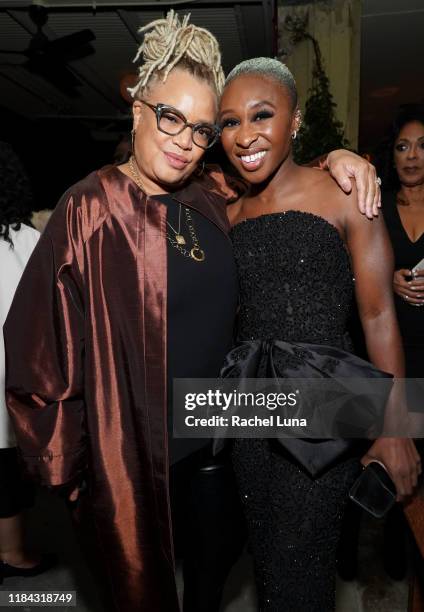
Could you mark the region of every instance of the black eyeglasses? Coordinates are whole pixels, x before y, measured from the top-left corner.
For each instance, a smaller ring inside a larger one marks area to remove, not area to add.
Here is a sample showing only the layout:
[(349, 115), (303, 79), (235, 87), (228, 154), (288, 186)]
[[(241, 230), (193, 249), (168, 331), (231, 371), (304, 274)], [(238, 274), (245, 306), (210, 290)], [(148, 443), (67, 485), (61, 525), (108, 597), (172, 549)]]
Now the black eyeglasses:
[(207, 149), (213, 146), (220, 136), (221, 130), (218, 125), (205, 123), (190, 123), (183, 114), (171, 106), (160, 103), (156, 105), (151, 104), (143, 100), (139, 100), (144, 104), (150, 108), (156, 113), (157, 125), (158, 130), (168, 135), (179, 135), (186, 127), (190, 127), (192, 131), (192, 137), (194, 144), (203, 149)]

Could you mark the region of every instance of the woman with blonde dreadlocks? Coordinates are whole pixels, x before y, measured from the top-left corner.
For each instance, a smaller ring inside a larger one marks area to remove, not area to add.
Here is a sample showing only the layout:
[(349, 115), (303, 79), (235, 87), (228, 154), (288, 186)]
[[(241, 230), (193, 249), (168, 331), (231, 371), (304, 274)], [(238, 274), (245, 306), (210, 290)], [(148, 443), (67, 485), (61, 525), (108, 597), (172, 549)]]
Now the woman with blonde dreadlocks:
[[(215, 119), (223, 77), (217, 40), (207, 31), (182, 21), (171, 11), (166, 18), (149, 24), (139, 53), (143, 58), (139, 82), (134, 89), (133, 155), (127, 164), (99, 169), (69, 189), (64, 195), (39, 242), (18, 289), (5, 328), (8, 369), (8, 403), (22, 455), (30, 472), (47, 486), (66, 486), (84, 525), (91, 517), (98, 553), (97, 563), (105, 565), (104, 591), (110, 585), (109, 609), (124, 612), (177, 612), (178, 606), (174, 569), (170, 494), (177, 499), (173, 522), (185, 519), (182, 532), (185, 584), (185, 612), (217, 612), (223, 582), (243, 539), (235, 527), (240, 521), (231, 474), (223, 458), (209, 470), (209, 453), (204, 440), (174, 440), (167, 434), (172, 414), (172, 378), (216, 377), (230, 344), (237, 301), (237, 281), (225, 204), (234, 194), (218, 171), (198, 173), (203, 155), (220, 136)], [(374, 204), (373, 170), (353, 154), (336, 152), (329, 163), (342, 184), (354, 168), (365, 200)]]

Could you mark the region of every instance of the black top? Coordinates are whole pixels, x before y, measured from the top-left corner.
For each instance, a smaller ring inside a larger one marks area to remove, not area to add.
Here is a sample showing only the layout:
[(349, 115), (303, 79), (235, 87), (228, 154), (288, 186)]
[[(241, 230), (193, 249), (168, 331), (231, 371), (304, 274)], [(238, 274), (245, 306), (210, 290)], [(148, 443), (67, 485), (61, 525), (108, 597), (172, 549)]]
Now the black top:
[[(205, 439), (172, 439), (172, 378), (217, 378), (226, 354), (232, 345), (234, 321), (238, 299), (238, 288), (235, 262), (229, 237), (212, 222), (196, 210), (189, 208), (199, 245), (204, 251), (206, 256), (204, 262), (196, 262), (192, 258), (183, 256), (168, 240), (168, 302), (167, 365), (168, 387), (168, 421), (170, 462), (173, 463), (208, 443)], [(156, 198), (167, 205), (167, 219), (174, 229), (178, 230), (179, 203), (168, 195), (161, 195)], [(189, 251), (193, 245), (188, 229), (183, 204), (181, 214), (181, 232), (187, 243), (183, 246)], [(174, 239), (174, 233), (167, 225), (167, 233)]]
[[(393, 192), (387, 192), (383, 194), (383, 213), (393, 247), (395, 259), (395, 269), (412, 269), (424, 256), (424, 233), (415, 242), (411, 241), (403, 226), (398, 210), (396, 202), (396, 194)], [(424, 307), (412, 306), (396, 294), (394, 296), (399, 325), (405, 345), (420, 346), (424, 347)]]
[(240, 292), (240, 306), (238, 336), (240, 340), (263, 339), (275, 339), (323, 344), (344, 348), (347, 322), (353, 294), (353, 282), (349, 256), (337, 229), (323, 218), (310, 213), (295, 211), (289, 211), (282, 213), (268, 214), (242, 222), (234, 227), (231, 232), (239, 276)]

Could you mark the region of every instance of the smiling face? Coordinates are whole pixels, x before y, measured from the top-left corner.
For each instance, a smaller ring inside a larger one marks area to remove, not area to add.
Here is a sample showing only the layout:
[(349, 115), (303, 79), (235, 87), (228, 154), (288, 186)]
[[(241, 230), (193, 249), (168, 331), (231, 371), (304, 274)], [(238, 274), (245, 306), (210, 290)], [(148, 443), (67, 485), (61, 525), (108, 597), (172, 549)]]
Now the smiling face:
[(251, 183), (258, 184), (266, 180), (276, 172), (291, 152), (292, 133), (299, 128), (300, 118), (285, 87), (274, 79), (257, 74), (246, 74), (233, 78), (225, 88), (221, 99), (219, 115), (219, 123), (222, 129), (221, 142), (230, 161), (244, 178)]
[(406, 124), (400, 131), (394, 146), (394, 163), (401, 183), (406, 186), (411, 187), (418, 185), (424, 184), (424, 125), (418, 121), (413, 121)]
[[(186, 180), (196, 168), (204, 153), (203, 149), (193, 143), (192, 130), (188, 126), (180, 134), (174, 135), (165, 134), (158, 129), (155, 111), (137, 99), (133, 105), (133, 126), (135, 130), (134, 150), (142, 179), (151, 193), (163, 191), (163, 188), (171, 190)], [(185, 70), (175, 68), (170, 73), (165, 83), (161, 82), (152, 84), (142, 99), (152, 105), (165, 104), (174, 108), (185, 117), (187, 121), (194, 124), (201, 123), (214, 124), (217, 107), (216, 94), (207, 82), (192, 75)]]

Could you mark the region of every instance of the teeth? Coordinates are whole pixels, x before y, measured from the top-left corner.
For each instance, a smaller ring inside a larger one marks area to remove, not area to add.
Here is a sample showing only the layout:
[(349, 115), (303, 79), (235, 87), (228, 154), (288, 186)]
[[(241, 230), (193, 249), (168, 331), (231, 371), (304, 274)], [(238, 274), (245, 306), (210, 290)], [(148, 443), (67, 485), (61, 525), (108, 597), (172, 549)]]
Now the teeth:
[(260, 159), (264, 157), (266, 153), (266, 151), (261, 151), (252, 155), (242, 156), (241, 157), (242, 161), (244, 162), (251, 163)]

